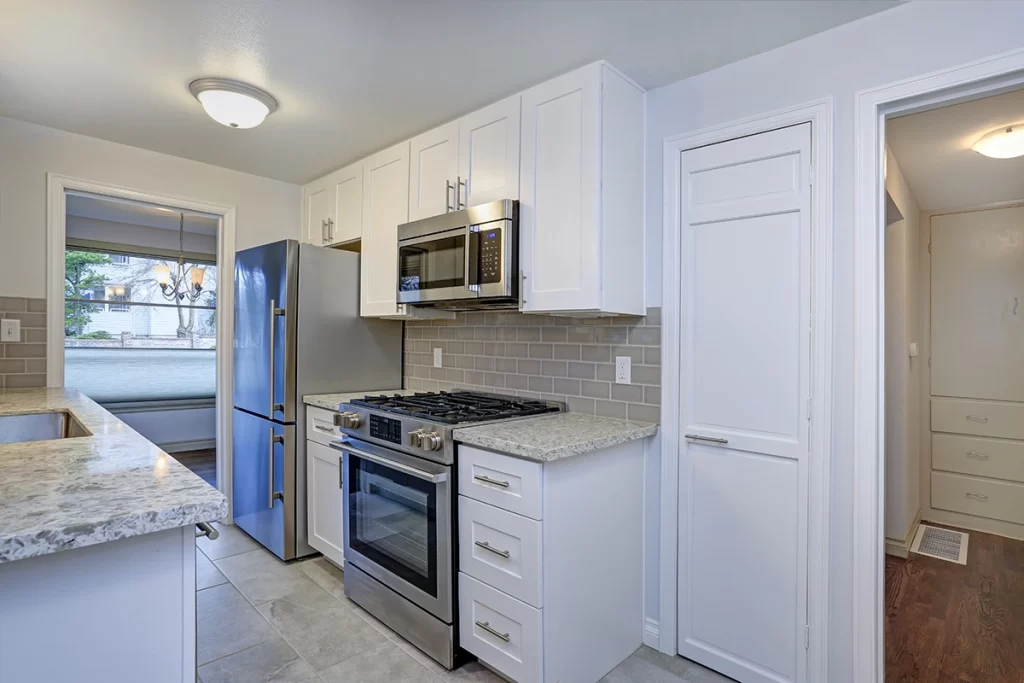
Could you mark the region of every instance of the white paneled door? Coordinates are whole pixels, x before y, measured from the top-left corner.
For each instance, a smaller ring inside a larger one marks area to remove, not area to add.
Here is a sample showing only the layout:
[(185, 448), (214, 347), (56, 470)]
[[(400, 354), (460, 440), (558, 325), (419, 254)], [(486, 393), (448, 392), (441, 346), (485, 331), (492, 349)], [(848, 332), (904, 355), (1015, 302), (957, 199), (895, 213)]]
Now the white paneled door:
[(679, 653), (745, 683), (806, 681), (808, 487), (811, 327), (811, 124), (803, 124), (683, 152), (681, 158), (681, 385), (682, 432), (688, 435), (680, 449), (679, 592)]

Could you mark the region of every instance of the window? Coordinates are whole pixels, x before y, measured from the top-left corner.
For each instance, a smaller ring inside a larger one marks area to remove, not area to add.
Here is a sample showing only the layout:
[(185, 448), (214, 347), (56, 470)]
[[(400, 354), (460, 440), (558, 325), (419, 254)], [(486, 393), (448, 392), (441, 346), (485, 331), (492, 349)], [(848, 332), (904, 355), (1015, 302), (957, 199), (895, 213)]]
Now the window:
[(111, 254), (110, 256), (112, 264), (117, 265), (130, 265), (130, 257), (126, 255), (120, 254)]
[(176, 271), (176, 257), (148, 254), (134, 254), (119, 263), (114, 253), (68, 247), (65, 253), (65, 385), (78, 389), (100, 403), (212, 399), (216, 394), (216, 266), (209, 262), (186, 263), (186, 269), (196, 264), (206, 268), (201, 297), (195, 302), (166, 299), (154, 275), (154, 266), (165, 265)]

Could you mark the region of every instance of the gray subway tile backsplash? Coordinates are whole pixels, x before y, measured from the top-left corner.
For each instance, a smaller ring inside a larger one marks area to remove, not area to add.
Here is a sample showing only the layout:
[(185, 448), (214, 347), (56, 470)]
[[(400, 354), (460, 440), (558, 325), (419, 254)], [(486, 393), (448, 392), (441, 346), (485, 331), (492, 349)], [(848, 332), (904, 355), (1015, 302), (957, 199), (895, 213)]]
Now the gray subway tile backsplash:
[[(454, 320), (409, 321), (405, 326), (405, 363), (407, 388), (426, 391), (465, 388), (566, 402), (569, 411), (645, 421), (660, 422), (660, 335), (661, 310), (651, 307), (646, 317), (625, 317), (577, 319), (506, 312), (459, 313)], [(614, 384), (615, 357), (628, 356), (632, 364), (632, 385)], [(443, 349), (443, 368), (433, 369), (433, 348)]]
[(0, 319), (18, 319), (21, 323), (21, 341), (17, 343), (0, 343), (0, 388), (37, 388), (46, 386), (46, 299), (16, 297), (0, 297)]

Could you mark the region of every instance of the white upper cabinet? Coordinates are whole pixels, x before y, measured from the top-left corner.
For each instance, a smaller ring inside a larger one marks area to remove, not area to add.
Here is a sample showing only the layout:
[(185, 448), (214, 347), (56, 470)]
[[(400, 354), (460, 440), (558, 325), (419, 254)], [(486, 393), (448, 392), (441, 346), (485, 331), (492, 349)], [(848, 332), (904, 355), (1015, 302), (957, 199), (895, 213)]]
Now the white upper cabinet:
[(334, 203), (332, 193), (333, 188), (330, 183), (329, 176), (310, 183), (303, 188), (303, 241), (311, 244), (320, 245), (326, 244), (327, 240), (329, 221), (333, 221), (333, 215)]
[(523, 311), (571, 315), (645, 315), (645, 246), (643, 196), (644, 163), (644, 91), (603, 62), (592, 64), (526, 91), (522, 97), (522, 118), (520, 222)]
[(462, 185), (456, 188), (462, 207), (476, 205), (504, 199), (519, 199), (520, 130), (521, 96), (517, 95), (491, 105), (464, 117), (459, 122), (459, 166), (457, 184), (461, 181)]
[(328, 225), (327, 245), (334, 245), (360, 239), (362, 228), (363, 194), (363, 162), (357, 162), (330, 175), (334, 205), (333, 222)]
[(413, 221), (444, 213), (455, 209), (455, 187), (458, 170), (458, 151), (459, 133), (458, 122), (453, 122), (411, 139), (410, 148), (409, 220)]
[(397, 300), (397, 263), (398, 257), (397, 226), (409, 221), (409, 142), (405, 142), (368, 157), (363, 163), (363, 203), (361, 277), (361, 315), (365, 317), (388, 317), (400, 315)]

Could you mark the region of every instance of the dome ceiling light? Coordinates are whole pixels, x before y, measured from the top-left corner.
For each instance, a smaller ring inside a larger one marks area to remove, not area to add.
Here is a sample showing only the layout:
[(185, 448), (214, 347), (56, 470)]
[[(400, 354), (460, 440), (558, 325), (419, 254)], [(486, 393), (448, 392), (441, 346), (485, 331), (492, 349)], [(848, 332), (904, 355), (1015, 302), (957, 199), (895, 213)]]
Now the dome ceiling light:
[(217, 78), (201, 78), (190, 83), (189, 90), (200, 102), (209, 116), (219, 123), (234, 128), (251, 128), (258, 125), (277, 108), (277, 101), (269, 94), (253, 86), (233, 80)]
[(973, 150), (985, 156), (1002, 159), (1018, 157), (1024, 155), (1024, 122), (1007, 126), (1001, 127), (986, 134), (972, 145)]

